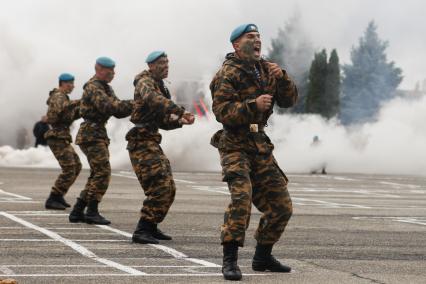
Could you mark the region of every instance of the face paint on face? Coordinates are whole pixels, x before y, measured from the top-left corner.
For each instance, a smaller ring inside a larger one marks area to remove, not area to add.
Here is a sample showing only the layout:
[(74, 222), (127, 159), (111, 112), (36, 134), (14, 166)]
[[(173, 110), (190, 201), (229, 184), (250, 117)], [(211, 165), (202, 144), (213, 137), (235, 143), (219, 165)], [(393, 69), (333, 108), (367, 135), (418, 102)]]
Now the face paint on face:
[(98, 65), (95, 65), (96, 75), (96, 77), (102, 81), (109, 83), (113, 80), (115, 74), (114, 67), (108, 68), (110, 67), (104, 67), (100, 65), (96, 64)]
[(261, 42), (259, 33), (255, 32), (251, 32), (243, 35), (239, 41), (237, 50), (236, 50), (239, 56), (244, 60), (246, 60), (250, 62), (255, 62), (260, 60), (261, 56)]
[(62, 82), (60, 88), (62, 92), (66, 94), (70, 94), (73, 91), (74, 87), (74, 82), (72, 81), (68, 81), (66, 82)]
[(168, 61), (169, 63), (168, 58), (163, 56), (157, 60), (152, 64), (150, 64), (150, 69), (153, 75), (158, 79), (164, 79), (168, 77), (168, 68), (169, 70)]

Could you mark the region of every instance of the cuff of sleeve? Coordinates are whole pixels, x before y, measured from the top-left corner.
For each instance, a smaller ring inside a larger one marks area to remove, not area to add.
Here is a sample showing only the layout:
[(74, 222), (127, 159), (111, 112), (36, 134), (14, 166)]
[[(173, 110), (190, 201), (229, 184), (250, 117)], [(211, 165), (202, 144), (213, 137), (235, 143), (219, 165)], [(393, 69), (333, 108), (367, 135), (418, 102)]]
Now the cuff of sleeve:
[(247, 104), (249, 112), (254, 114), (255, 113), (257, 112), (256, 99), (249, 99), (248, 101), (247, 99)]

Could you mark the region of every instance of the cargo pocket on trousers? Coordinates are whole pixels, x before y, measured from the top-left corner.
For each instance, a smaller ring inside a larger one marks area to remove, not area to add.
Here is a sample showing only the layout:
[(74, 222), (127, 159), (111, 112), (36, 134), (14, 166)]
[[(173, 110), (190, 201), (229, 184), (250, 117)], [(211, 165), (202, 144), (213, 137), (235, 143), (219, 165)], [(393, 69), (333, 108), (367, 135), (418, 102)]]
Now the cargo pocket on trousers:
[(160, 159), (150, 159), (148, 160), (141, 160), (139, 161), (140, 169), (140, 176), (144, 183), (148, 183), (152, 181), (154, 179), (163, 177), (166, 173), (166, 164)]

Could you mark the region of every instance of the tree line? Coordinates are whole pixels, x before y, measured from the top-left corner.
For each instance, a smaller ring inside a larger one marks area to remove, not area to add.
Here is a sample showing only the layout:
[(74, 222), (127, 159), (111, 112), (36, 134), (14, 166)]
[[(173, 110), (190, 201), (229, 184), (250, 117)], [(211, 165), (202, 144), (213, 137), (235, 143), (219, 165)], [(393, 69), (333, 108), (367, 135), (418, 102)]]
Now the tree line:
[(312, 44), (304, 33), (301, 27), (300, 17), (295, 16), (284, 27), (279, 29), (276, 37), (272, 39), (270, 48), (268, 52), (268, 57), (285, 68), (296, 82), (299, 90), (299, 101), (297, 106), (290, 111), (296, 113), (309, 113), (318, 114), (328, 119), (336, 117), (344, 124), (362, 123), (374, 120), (375, 116), (383, 103), (393, 98), (396, 90), (402, 79), (402, 70), (395, 66), (395, 62), (389, 62), (386, 55), (387, 41), (380, 40), (377, 30), (377, 26), (372, 20), (368, 25), (364, 33), (359, 39), (358, 44), (351, 49), (350, 64), (340, 65), (337, 49), (333, 49), (328, 57), (326, 48), (316, 52)]

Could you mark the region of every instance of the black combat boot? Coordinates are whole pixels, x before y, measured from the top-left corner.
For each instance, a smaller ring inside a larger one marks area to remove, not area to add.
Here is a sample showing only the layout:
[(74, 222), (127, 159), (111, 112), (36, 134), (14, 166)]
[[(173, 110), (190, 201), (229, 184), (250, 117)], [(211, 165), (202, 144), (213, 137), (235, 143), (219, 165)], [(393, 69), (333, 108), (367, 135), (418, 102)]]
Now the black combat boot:
[(155, 224), (149, 222), (142, 219), (140, 219), (138, 223), (137, 227), (134, 233), (133, 232), (132, 240), (134, 243), (149, 244), (159, 244), (159, 241), (153, 236), (155, 228), (156, 230)]
[(66, 207), (67, 208), (71, 207), (72, 206), (68, 203), (66, 201), (63, 196), (64, 195), (60, 195), (59, 199), (58, 199), (60, 203)]
[(66, 207), (61, 201), (63, 198), (61, 194), (59, 194), (51, 192), (48, 198), (45, 203), (45, 208), (48, 209), (61, 210), (65, 210), (66, 208)]
[(223, 262), (222, 271), (223, 275), (226, 280), (241, 280), (242, 276), (240, 269), (237, 264), (238, 256), (238, 244), (235, 242), (231, 242), (227, 243), (223, 243)]
[(168, 235), (167, 235), (158, 228), (158, 224), (154, 224), (154, 230), (152, 236), (157, 239), (160, 240), (172, 240), (172, 237)]
[(255, 271), (263, 271), (268, 270), (272, 272), (280, 272), (287, 273), (291, 271), (290, 267), (282, 264), (273, 256), (271, 254), (272, 249), (273, 245), (265, 245), (257, 244), (254, 257), (253, 256), (252, 269)]
[(99, 202), (97, 200), (93, 199), (88, 202), (87, 209), (85, 216), (85, 222), (88, 224), (108, 225), (112, 223), (111, 222), (103, 217), (103, 216), (99, 214), (98, 207)]
[(87, 202), (80, 198), (77, 198), (77, 201), (74, 206), (69, 216), (69, 220), (71, 223), (84, 222), (85, 222), (85, 216), (84, 211), (87, 205)]

